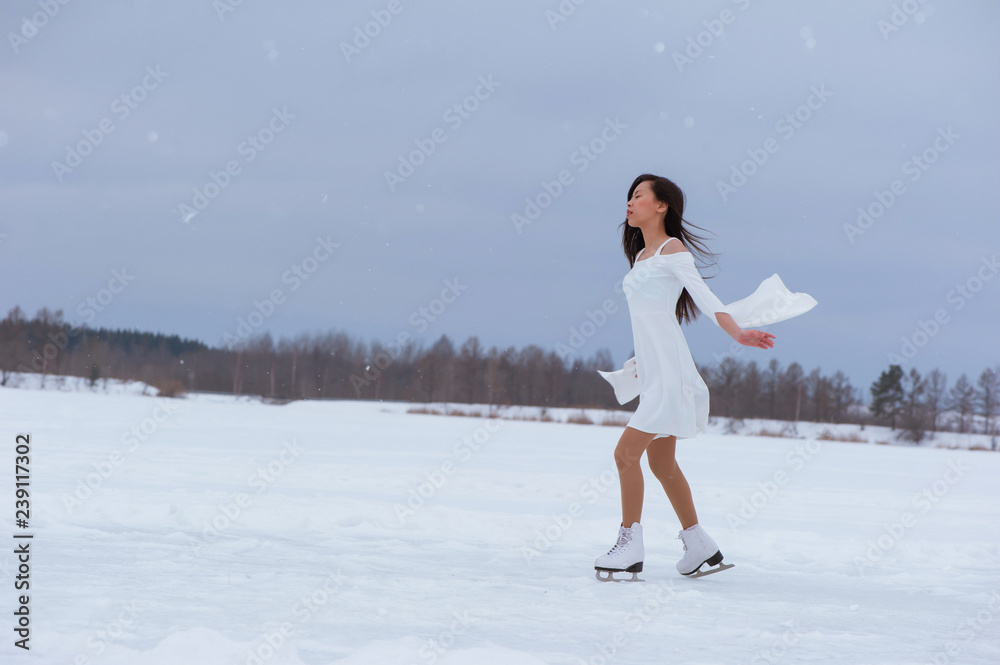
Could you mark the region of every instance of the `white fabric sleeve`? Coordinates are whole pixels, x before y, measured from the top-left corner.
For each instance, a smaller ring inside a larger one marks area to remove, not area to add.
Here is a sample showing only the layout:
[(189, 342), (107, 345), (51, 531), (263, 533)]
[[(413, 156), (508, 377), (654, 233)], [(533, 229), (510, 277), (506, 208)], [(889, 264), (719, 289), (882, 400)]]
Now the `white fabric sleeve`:
[(690, 253), (684, 253), (680, 261), (670, 264), (682, 284), (687, 290), (700, 310), (710, 318), (715, 325), (722, 327), (715, 315), (718, 312), (726, 312), (725, 306), (717, 296), (707, 286), (699, 272)]
[(784, 284), (777, 272), (760, 284), (753, 294), (738, 301), (725, 305), (726, 312), (730, 314), (742, 329), (764, 326), (793, 318), (809, 311), (819, 303), (809, 294), (800, 292), (791, 292)]

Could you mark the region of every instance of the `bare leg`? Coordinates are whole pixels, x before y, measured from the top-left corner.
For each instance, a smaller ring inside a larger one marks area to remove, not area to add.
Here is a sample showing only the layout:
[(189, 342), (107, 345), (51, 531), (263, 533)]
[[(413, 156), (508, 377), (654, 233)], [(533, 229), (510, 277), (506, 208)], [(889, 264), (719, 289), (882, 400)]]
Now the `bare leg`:
[(662, 485), (680, 522), (683, 529), (694, 526), (698, 521), (689, 484), (678, 466), (675, 458), (676, 440), (675, 435), (664, 438), (657, 438), (647, 446), (647, 459), (650, 469)]
[(622, 525), (629, 528), (633, 522), (640, 522), (644, 492), (643, 478), (639, 460), (655, 434), (643, 432), (630, 427), (626, 427), (615, 450), (614, 456), (619, 475), (621, 492), (622, 512)]

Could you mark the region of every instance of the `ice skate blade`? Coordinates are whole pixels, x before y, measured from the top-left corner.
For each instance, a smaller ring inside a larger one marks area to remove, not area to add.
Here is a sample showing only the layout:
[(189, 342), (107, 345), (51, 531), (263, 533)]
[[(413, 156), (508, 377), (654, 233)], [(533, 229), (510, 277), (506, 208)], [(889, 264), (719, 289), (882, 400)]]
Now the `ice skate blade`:
[[(616, 571), (600, 569), (596, 569), (595, 572), (596, 579), (602, 582), (645, 582), (645, 580), (637, 578), (638, 572), (632, 572), (632, 579), (616, 578), (612, 575), (617, 572), (628, 572), (626, 571)], [(602, 577), (602, 573), (606, 573), (606, 577)]]
[[(638, 562), (623, 570), (619, 569), (600, 568), (595, 566), (595, 576), (597, 580), (604, 582), (612, 581), (615, 582), (642, 582), (646, 581), (638, 578), (637, 574), (642, 571), (642, 562)], [(625, 572), (633, 574), (631, 579), (620, 579), (613, 577), (616, 572)], [(606, 573), (606, 576), (602, 577), (601, 572)]]
[(718, 566), (702, 571), (700, 566), (693, 572), (685, 575), (688, 577), (694, 578), (712, 574), (734, 567), (735, 564), (724, 564), (720, 563)]

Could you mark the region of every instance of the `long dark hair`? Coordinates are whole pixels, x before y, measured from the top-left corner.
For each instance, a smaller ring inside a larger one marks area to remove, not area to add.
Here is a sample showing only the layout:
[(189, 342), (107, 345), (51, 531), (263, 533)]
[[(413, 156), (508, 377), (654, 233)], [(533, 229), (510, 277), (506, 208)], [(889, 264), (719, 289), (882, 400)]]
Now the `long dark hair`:
[[(667, 235), (678, 238), (693, 254), (696, 252), (703, 257), (715, 257), (713, 253), (709, 252), (702, 242), (703, 238), (692, 233), (686, 229), (684, 225), (698, 227), (683, 219), (685, 200), (682, 190), (673, 182), (667, 178), (647, 173), (637, 177), (629, 189), (626, 201), (630, 201), (637, 186), (645, 181), (649, 181), (651, 189), (657, 201), (668, 204), (668, 209), (664, 217), (664, 230)], [(636, 254), (645, 247), (643, 235), (640, 229), (630, 226), (627, 220), (621, 223), (624, 230), (622, 238), (623, 249), (629, 262), (630, 268), (634, 267)], [(699, 311), (688, 291), (683, 289), (676, 306), (675, 313), (679, 323), (689, 322), (697, 318)]]

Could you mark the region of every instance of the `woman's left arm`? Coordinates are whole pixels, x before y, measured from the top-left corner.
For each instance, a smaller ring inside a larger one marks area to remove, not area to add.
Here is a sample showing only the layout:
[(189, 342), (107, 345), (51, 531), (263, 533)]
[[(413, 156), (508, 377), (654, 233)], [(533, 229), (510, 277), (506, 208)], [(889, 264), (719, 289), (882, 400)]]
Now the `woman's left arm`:
[(695, 265), (692, 255), (688, 251), (675, 252), (683, 256), (680, 260), (672, 263), (672, 268), (683, 286), (688, 292), (700, 310), (711, 318), (713, 322), (735, 338), (740, 329), (731, 315), (725, 312), (725, 306), (717, 296), (707, 286)]
[(758, 330), (750, 329), (741, 329), (730, 314), (723, 312), (718, 312), (716, 315), (719, 325), (724, 329), (740, 344), (746, 346), (762, 348), (773, 348), (775, 336), (773, 334)]
[(692, 255), (688, 252), (684, 252), (686, 258), (674, 264), (674, 270), (684, 287), (686, 288), (700, 310), (711, 317), (714, 323), (723, 329), (735, 340), (742, 345), (763, 348), (773, 348), (774, 334), (756, 330), (742, 330), (730, 314), (725, 311), (725, 307), (719, 298), (708, 288), (695, 265)]

